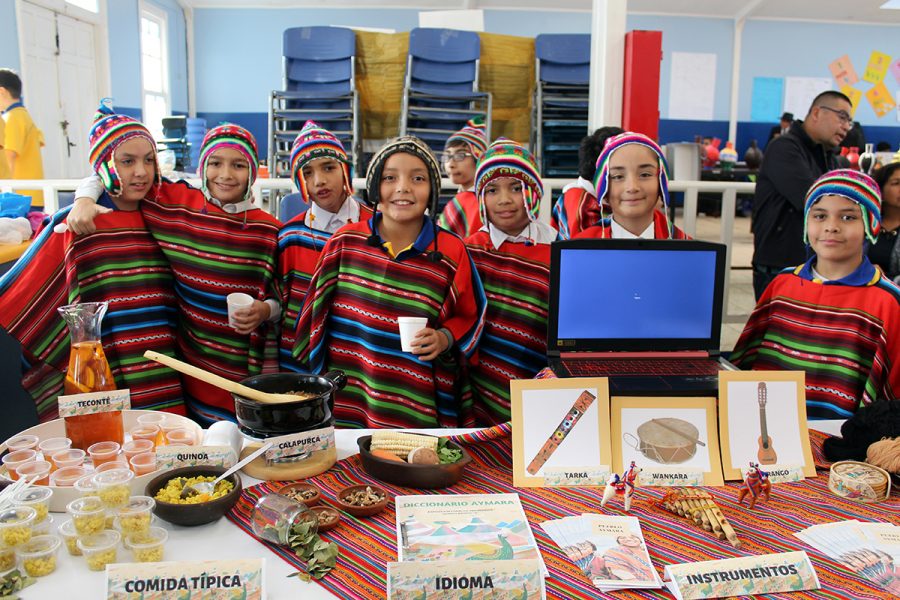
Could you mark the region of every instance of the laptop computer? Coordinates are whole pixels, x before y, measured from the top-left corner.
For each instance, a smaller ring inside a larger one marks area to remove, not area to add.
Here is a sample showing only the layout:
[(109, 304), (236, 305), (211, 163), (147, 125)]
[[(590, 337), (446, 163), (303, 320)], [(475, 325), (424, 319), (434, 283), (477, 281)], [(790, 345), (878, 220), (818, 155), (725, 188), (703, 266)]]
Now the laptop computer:
[(717, 395), (719, 370), (736, 368), (719, 356), (725, 275), (726, 246), (718, 243), (680, 240), (622, 240), (586, 239), (552, 243), (550, 300), (548, 324), (548, 358), (550, 367), (560, 377), (591, 376), (608, 377), (611, 395), (646, 396)]

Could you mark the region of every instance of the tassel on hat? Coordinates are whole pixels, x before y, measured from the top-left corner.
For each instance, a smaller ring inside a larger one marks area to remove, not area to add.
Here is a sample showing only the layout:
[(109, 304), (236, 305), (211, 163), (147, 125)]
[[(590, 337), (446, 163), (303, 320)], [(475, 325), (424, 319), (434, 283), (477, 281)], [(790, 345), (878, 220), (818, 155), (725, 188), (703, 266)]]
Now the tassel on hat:
[(482, 222), (489, 223), (483, 198), (485, 189), (491, 181), (503, 178), (513, 178), (523, 183), (523, 195), (526, 212), (531, 222), (537, 221), (541, 201), (544, 191), (543, 184), (534, 158), (530, 151), (518, 142), (505, 138), (500, 138), (491, 144), (478, 163), (475, 178), (475, 193), (478, 198)]
[(329, 158), (340, 162), (343, 173), (344, 190), (348, 196), (353, 194), (350, 171), (350, 160), (340, 140), (332, 133), (311, 120), (306, 122), (292, 145), (290, 159), (292, 180), (299, 191), (304, 201), (310, 202), (310, 197), (302, 171), (305, 165), (315, 160)]
[(156, 150), (156, 142), (144, 124), (128, 116), (114, 113), (110, 98), (103, 98), (94, 117), (94, 122), (89, 132), (89, 159), (94, 171), (99, 177), (108, 193), (113, 196), (121, 196), (122, 188), (121, 180), (115, 167), (115, 151), (124, 142), (130, 139), (139, 138), (147, 140), (153, 152), (156, 165), (156, 171), (154, 179), (154, 186), (161, 184), (161, 177)]
[(249, 200), (252, 196), (252, 187), (257, 177), (259, 166), (257, 143), (254, 136), (246, 129), (235, 124), (225, 123), (209, 130), (203, 139), (199, 161), (199, 174), (201, 181), (201, 188), (206, 198), (210, 197), (208, 189), (206, 174), (208, 160), (217, 149), (228, 148), (237, 150), (249, 162), (250, 174), (244, 200)]
[(463, 128), (450, 136), (445, 143), (445, 148), (454, 142), (463, 142), (469, 146), (476, 162), (481, 158), (487, 148), (486, 126), (483, 118), (479, 116), (469, 120)]

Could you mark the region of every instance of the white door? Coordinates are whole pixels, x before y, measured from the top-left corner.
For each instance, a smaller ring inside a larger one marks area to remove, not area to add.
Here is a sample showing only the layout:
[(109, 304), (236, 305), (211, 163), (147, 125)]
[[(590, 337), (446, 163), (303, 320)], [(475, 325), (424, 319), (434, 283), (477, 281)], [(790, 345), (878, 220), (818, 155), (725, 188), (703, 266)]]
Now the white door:
[(45, 177), (49, 179), (60, 178), (80, 178), (89, 171), (87, 135), (99, 100), (97, 76), (95, 62), (94, 26), (27, 2), (21, 2), (21, 21), (19, 29), (25, 54), (23, 58), (23, 71), (25, 103), (38, 127), (42, 129), (46, 144), (42, 153)]

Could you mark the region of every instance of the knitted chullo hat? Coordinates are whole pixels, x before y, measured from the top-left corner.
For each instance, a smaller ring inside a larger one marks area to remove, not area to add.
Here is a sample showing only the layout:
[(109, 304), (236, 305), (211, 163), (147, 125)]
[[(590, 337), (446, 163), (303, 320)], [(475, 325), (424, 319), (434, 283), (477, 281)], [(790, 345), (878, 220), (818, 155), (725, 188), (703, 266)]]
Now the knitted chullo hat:
[(162, 182), (156, 151), (156, 143), (146, 126), (131, 117), (114, 113), (110, 98), (103, 98), (94, 117), (94, 122), (89, 133), (90, 154), (89, 159), (95, 172), (110, 195), (119, 196), (122, 192), (122, 184), (115, 166), (115, 150), (125, 141), (136, 138), (143, 138), (150, 144), (156, 164), (154, 188)]
[(329, 158), (337, 161), (341, 164), (344, 180), (344, 190), (348, 196), (353, 194), (349, 166), (350, 160), (340, 140), (333, 134), (312, 121), (307, 121), (304, 125), (293, 144), (290, 159), (292, 180), (306, 202), (310, 202), (309, 193), (302, 171), (303, 167), (314, 160)]
[(475, 178), (475, 192), (479, 200), (481, 218), (483, 223), (488, 224), (487, 212), (484, 201), (484, 192), (489, 183), (494, 180), (504, 178), (514, 178), (523, 184), (524, 205), (530, 221), (537, 220), (541, 201), (544, 191), (542, 182), (533, 155), (523, 146), (517, 142), (504, 138), (500, 138), (491, 144), (478, 163)]
[(487, 149), (486, 127), (482, 117), (475, 117), (467, 122), (465, 127), (451, 135), (447, 140), (444, 147), (446, 148), (455, 142), (463, 142), (469, 146), (476, 162), (478, 161)]
[(252, 198), (252, 186), (257, 178), (258, 168), (258, 153), (256, 140), (249, 131), (235, 124), (223, 124), (209, 130), (203, 139), (199, 161), (199, 175), (201, 179), (201, 188), (206, 198), (210, 197), (208, 189), (206, 173), (208, 160), (215, 151), (225, 148), (233, 148), (243, 155), (249, 163), (250, 175), (244, 200)]
[(668, 182), (668, 166), (661, 149), (653, 140), (643, 134), (632, 132), (625, 132), (608, 139), (598, 158), (593, 182), (596, 192), (596, 196), (601, 208), (601, 215), (609, 203), (605, 200), (609, 190), (609, 163), (612, 156), (617, 150), (626, 145), (633, 144), (641, 145), (651, 150), (656, 156), (658, 163), (660, 196), (664, 204), (664, 212), (667, 230), (671, 239), (673, 230), (668, 218), (669, 197)]
[(430, 149), (425, 142), (415, 136), (403, 136), (390, 141), (380, 148), (375, 154), (370, 161), (366, 179), (367, 200), (374, 209), (380, 200), (380, 185), (385, 163), (391, 155), (402, 152), (416, 156), (424, 162), (428, 171), (431, 190), (430, 195), (429, 209), (432, 219), (436, 216), (437, 205), (439, 197), (441, 182), (440, 169), (438, 163)]
[(878, 185), (872, 178), (865, 174), (849, 169), (838, 169), (826, 173), (816, 180), (807, 193), (804, 208), (804, 242), (808, 244), (808, 237), (807, 224), (809, 212), (812, 206), (824, 196), (833, 195), (843, 197), (859, 205), (862, 213), (866, 238), (874, 244), (881, 227), (881, 197)]

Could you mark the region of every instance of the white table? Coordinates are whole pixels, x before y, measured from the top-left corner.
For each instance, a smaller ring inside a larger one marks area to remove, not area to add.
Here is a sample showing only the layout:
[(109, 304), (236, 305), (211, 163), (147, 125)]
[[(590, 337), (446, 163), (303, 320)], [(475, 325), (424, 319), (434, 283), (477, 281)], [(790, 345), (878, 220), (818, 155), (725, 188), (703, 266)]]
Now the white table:
[[(254, 538), (244, 532), (225, 517), (214, 523), (197, 527), (182, 527), (163, 522), (158, 523), (169, 531), (169, 538), (165, 550), (165, 560), (170, 561), (246, 558), (265, 558), (267, 600), (293, 600), (301, 596), (305, 600), (334, 598), (331, 593), (316, 583), (305, 583), (294, 577), (288, 577), (295, 569)], [(42, 598), (105, 598), (105, 573), (89, 571), (82, 558), (69, 556), (64, 546), (60, 549), (57, 572), (41, 579), (22, 593), (23, 599)], [(338, 430), (335, 434), (339, 460), (357, 453), (356, 438), (372, 432), (368, 430)], [(810, 421), (809, 428), (838, 435), (842, 421)], [(473, 430), (422, 430), (423, 433), (453, 434)], [(260, 481), (242, 475), (245, 487), (254, 485)], [(123, 561), (130, 560), (130, 553), (120, 549), (119, 559)], [(57, 525), (68, 516), (58, 513), (52, 513)]]

